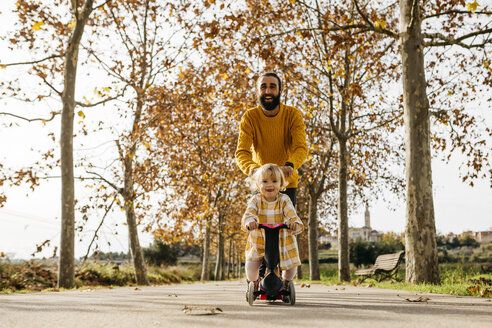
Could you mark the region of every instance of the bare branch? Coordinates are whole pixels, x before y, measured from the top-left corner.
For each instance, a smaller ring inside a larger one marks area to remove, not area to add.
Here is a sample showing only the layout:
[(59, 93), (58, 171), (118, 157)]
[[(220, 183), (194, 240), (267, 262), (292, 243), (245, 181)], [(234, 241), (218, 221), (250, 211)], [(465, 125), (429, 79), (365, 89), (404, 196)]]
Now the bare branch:
[(46, 76), (47, 75), (41, 72), (35, 67), (34, 66), (34, 70), (37, 71), (38, 71), (39, 74), (37, 74), (50, 89), (51, 89), (57, 94), (61, 97), (62, 96), (62, 92), (56, 89), (51, 83), (47, 81)]
[(399, 117), (394, 117), (390, 119), (382, 122), (381, 123), (370, 128), (369, 128), (362, 130), (356, 131), (351, 135), (353, 136), (357, 135), (363, 132), (368, 132), (373, 130), (377, 130), (383, 127), (388, 125), (388, 124), (397, 120), (398, 118)]
[(398, 39), (399, 37), (398, 33), (393, 32), (393, 31), (378, 27), (375, 27), (374, 25), (369, 19), (362, 11), (359, 6), (358, 1), (359, 0), (353, 0), (354, 3), (359, 14), (368, 25), (369, 26), (358, 24), (350, 25), (348, 26), (344, 26), (343, 29), (350, 29), (350, 27), (355, 27), (360, 28), (361, 26), (365, 28), (367, 30), (372, 30), (372, 31), (385, 34), (395, 39)]
[[(472, 13), (470, 11), (452, 10), (451, 11), (441, 12), (440, 12), (423, 17), (422, 20), (438, 17), (446, 15), (461, 14), (467, 15), (471, 15)], [(488, 15), (486, 16), (492, 15), (492, 12), (486, 11), (477, 11), (472, 14), (476, 15)]]
[(95, 103), (87, 104), (88, 103), (75, 102), (76, 105), (82, 107), (88, 108), (90, 107), (94, 107), (99, 105), (104, 104), (110, 101), (115, 100), (123, 96), (126, 87), (125, 85), (125, 89), (122, 90), (122, 92), (113, 97), (110, 97)]
[(94, 233), (94, 235), (89, 245), (85, 256), (82, 262), (81, 266), (83, 266), (88, 257), (90, 250), (94, 241), (97, 236), (99, 230), (103, 224), (105, 219), (107, 215), (111, 209), (116, 199), (116, 196), (106, 210), (105, 214), (103, 216), (99, 225), (96, 229)]
[(30, 118), (32, 119), (27, 118), (17, 115), (10, 113), (4, 112), (0, 112), (0, 115), (12, 116), (29, 122), (38, 121), (48, 122), (53, 120), (57, 114), (58, 115), (62, 113), (60, 112), (51, 112), (51, 117), (47, 119), (41, 118)]
[(107, 4), (111, 2), (111, 0), (108, 0), (106, 1), (100, 5), (93, 7), (93, 11), (96, 10), (97, 10), (103, 7)]
[(114, 191), (120, 192), (121, 188), (118, 188), (116, 185), (109, 181), (99, 174), (95, 172), (86, 171), (88, 174), (92, 174), (96, 176), (97, 176), (97, 178), (91, 177), (93, 178), (83, 178), (81, 179), (86, 179), (99, 180), (103, 181), (114, 189), (116, 190)]
[(48, 57), (41, 59), (33, 61), (22, 62), (8, 63), (0, 63), (0, 67), (5, 68), (10, 66), (27, 65), (32, 65), (40, 63), (44, 61), (45, 61), (56, 58), (60, 58), (64, 56), (66, 54), (62, 53), (64, 54), (54, 55), (52, 55)]
[[(423, 37), (431, 39), (431, 41), (425, 42), (424, 45), (426, 47), (433, 46), (431, 47), (441, 46), (458, 45), (462, 47), (467, 49), (474, 48), (483, 47), (487, 44), (492, 43), (492, 39), (488, 38), (483, 42), (478, 44), (468, 44), (461, 42), (467, 39), (475, 37), (479, 35), (489, 34), (492, 33), (492, 28), (484, 30), (476, 31), (462, 36), (458, 38), (454, 38), (446, 36), (440, 33), (423, 33)], [(442, 42), (434, 41), (436, 39), (442, 40)]]

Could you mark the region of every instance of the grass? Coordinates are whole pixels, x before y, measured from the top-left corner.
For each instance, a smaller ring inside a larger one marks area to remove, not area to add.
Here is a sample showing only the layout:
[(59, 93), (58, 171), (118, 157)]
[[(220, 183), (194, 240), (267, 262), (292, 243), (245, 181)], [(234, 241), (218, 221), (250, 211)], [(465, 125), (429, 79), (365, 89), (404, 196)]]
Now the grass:
[[(370, 278), (360, 284), (358, 277), (354, 275), (355, 268), (351, 266), (351, 282), (346, 284), (420, 292), (470, 296), (476, 296), (492, 298), (492, 273), (481, 273), (479, 264), (461, 263), (440, 264), (441, 285), (427, 284), (408, 284), (404, 282), (396, 282), (388, 281), (378, 282)], [(0, 262), (0, 294), (11, 293), (23, 293), (35, 291), (59, 291), (56, 287), (56, 275), (53, 268), (45, 264), (32, 262), (16, 263)], [(136, 286), (135, 276), (132, 266), (127, 264), (119, 266), (110, 263), (90, 262), (76, 271), (76, 288), (82, 289), (87, 288), (110, 288), (116, 286)], [(151, 285), (157, 285), (200, 281), (201, 265), (186, 265), (180, 264), (176, 266), (159, 267), (151, 266), (147, 267), (147, 272)], [(320, 267), (321, 283), (328, 285), (342, 284), (338, 279), (337, 263), (322, 263)], [(303, 282), (309, 282), (309, 268), (307, 264), (303, 264)], [(401, 265), (398, 274), (399, 279), (404, 281), (405, 270)]]
[[(405, 272), (401, 265), (398, 273), (398, 277), (402, 282), (389, 281), (389, 280), (378, 282), (373, 279), (367, 279), (361, 284), (358, 276), (354, 276), (355, 268), (351, 267), (351, 282), (346, 284), (365, 286), (421, 292), (468, 296), (476, 296), (492, 298), (492, 273), (482, 273), (478, 264), (458, 263), (446, 263), (440, 265), (440, 269), (441, 285), (421, 283), (422, 284), (409, 284), (404, 282)], [(320, 269), (321, 283), (328, 285), (342, 284), (338, 278), (338, 271), (336, 263), (320, 264)], [(302, 268), (303, 274), (302, 282), (309, 282), (309, 266), (304, 263)]]
[[(23, 293), (37, 291), (60, 291), (56, 286), (56, 275), (54, 267), (39, 262), (29, 261), (31, 262), (18, 263), (0, 262), (0, 294), (17, 293)], [(123, 286), (136, 286), (136, 281), (133, 267), (127, 264), (119, 266), (109, 263), (93, 262), (89, 262), (75, 271), (75, 288), (79, 289), (88, 288)], [(189, 265), (165, 266), (164, 267), (148, 266), (147, 273), (150, 284), (155, 285), (198, 281), (200, 277), (200, 266)]]

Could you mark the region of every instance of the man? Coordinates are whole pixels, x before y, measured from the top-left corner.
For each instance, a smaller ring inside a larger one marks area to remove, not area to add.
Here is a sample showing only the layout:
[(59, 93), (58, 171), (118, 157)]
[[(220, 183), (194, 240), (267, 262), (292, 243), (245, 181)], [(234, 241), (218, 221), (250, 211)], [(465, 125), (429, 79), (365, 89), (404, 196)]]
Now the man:
[(275, 73), (269, 72), (261, 75), (258, 79), (256, 86), (256, 93), (259, 106), (253, 108), (246, 111), (241, 120), (239, 137), (235, 157), (239, 167), (245, 174), (252, 175), (256, 169), (264, 164), (273, 163), (280, 166), (288, 183), (285, 193), (289, 196), (294, 206), (296, 205), (296, 198), (298, 179), (297, 169), (303, 164), (307, 156), (307, 148), (304, 122), (300, 111), (295, 108), (280, 103), (282, 81)]

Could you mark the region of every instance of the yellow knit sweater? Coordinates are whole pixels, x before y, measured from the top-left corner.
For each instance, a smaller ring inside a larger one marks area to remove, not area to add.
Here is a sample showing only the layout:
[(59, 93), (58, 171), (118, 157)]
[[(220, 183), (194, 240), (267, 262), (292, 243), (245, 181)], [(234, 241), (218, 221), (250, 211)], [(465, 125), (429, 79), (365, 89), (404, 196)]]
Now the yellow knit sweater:
[(252, 169), (257, 168), (268, 163), (272, 163), (282, 166), (287, 162), (294, 164), (294, 174), (287, 179), (288, 184), (287, 188), (293, 188), (297, 187), (298, 181), (298, 175), (297, 170), (304, 162), (307, 156), (307, 149), (305, 127), (301, 112), (295, 108), (281, 104), (280, 109), (277, 115), (273, 117), (269, 117), (264, 114), (260, 106), (255, 107), (246, 111), (241, 120), (239, 137), (235, 157), (239, 167), (245, 174), (249, 174)]

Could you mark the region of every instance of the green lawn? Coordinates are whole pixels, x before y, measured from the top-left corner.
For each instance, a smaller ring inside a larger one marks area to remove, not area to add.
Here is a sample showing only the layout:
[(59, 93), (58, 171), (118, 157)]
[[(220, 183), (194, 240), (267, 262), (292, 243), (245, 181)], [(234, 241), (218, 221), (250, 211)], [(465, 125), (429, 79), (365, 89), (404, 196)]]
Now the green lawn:
[[(441, 285), (425, 284), (408, 284), (404, 282), (405, 271), (403, 265), (401, 265), (397, 275), (402, 282), (387, 281), (378, 282), (372, 279), (368, 279), (360, 284), (359, 279), (354, 273), (356, 268), (351, 265), (351, 282), (346, 284), (393, 289), (424, 292), (469, 296), (476, 296), (492, 298), (492, 273), (482, 273), (479, 264), (469, 263), (446, 263), (440, 265)], [(329, 285), (342, 284), (338, 279), (338, 269), (336, 263), (329, 263), (325, 264), (320, 264), (321, 283)], [(302, 282), (309, 282), (309, 268), (308, 264), (303, 264), (302, 268), (303, 276)]]

